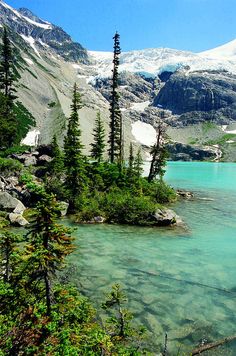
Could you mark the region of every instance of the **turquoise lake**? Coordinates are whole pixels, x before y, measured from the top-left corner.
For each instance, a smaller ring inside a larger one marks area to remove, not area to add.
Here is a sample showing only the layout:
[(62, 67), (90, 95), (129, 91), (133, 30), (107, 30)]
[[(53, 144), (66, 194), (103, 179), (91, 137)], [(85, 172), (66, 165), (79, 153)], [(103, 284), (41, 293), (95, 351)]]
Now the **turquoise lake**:
[[(164, 333), (168, 332), (168, 348), (176, 356), (180, 344), (180, 355), (186, 354), (203, 340), (212, 341), (236, 334), (236, 163), (180, 162), (169, 162), (165, 179), (173, 187), (194, 191), (195, 196), (194, 200), (183, 200), (171, 206), (183, 220), (186, 226), (175, 228), (145, 228), (124, 226), (90, 225), (77, 226), (75, 234), (78, 248), (71, 257), (71, 275), (78, 288), (90, 298), (98, 306), (104, 299), (105, 293), (109, 291), (112, 284), (119, 283), (123, 286), (129, 299), (128, 306), (133, 313), (136, 321), (145, 325), (152, 337), (155, 351), (159, 351), (164, 338)], [(235, 343), (208, 354), (215, 355), (236, 355), (236, 343)]]

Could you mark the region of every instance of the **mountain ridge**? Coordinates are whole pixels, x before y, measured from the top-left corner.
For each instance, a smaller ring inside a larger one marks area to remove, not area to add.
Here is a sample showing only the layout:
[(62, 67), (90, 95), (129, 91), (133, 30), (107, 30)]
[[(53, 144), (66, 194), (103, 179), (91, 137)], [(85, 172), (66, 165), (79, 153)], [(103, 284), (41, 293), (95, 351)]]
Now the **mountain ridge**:
[[(236, 143), (236, 135), (227, 143), (226, 133), (235, 131), (236, 117), (236, 78), (234, 74), (229, 82), (228, 77), (234, 68), (234, 41), (224, 45), (232, 57), (219, 58), (220, 47), (201, 54), (165, 48), (140, 50), (120, 53), (120, 105), (123, 117), (127, 145), (126, 152), (130, 142), (137, 146), (142, 145), (145, 153), (155, 137), (155, 125), (159, 120), (168, 125), (168, 133), (173, 144), (178, 143), (208, 147), (208, 142), (214, 148), (223, 137), (228, 146), (224, 150), (231, 150), (233, 155), (228, 155), (229, 159), (236, 159), (234, 147)], [(89, 152), (96, 112), (100, 110), (108, 133), (109, 129), (109, 113), (110, 81), (112, 66), (113, 52), (88, 51), (82, 48), (82, 56), (77, 46), (61, 28), (41, 19), (26, 8), (15, 10), (0, 0), (0, 22), (9, 26), (9, 34), (17, 56), (18, 70), (21, 76), (18, 88), (18, 96), (27, 109), (32, 112), (36, 120), (36, 126), (29, 134), (30, 138), (36, 131), (40, 136), (40, 143), (49, 143), (56, 132), (60, 144), (63, 144), (67, 118), (70, 114), (71, 94), (74, 81), (78, 83), (85, 104), (80, 112), (84, 149)], [(144, 137), (146, 132), (153, 132), (150, 136)], [(217, 153), (220, 147), (216, 146), (217, 157), (222, 156)]]

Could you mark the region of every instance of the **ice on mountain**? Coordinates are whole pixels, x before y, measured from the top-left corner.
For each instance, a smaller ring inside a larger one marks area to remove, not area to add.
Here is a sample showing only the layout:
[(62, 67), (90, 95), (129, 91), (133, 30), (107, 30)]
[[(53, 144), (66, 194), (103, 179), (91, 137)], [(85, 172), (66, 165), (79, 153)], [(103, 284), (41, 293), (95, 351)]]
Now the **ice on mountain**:
[(141, 121), (137, 121), (132, 124), (132, 133), (136, 140), (142, 144), (148, 146), (152, 146), (156, 141), (156, 131), (152, 125), (145, 123)]
[(38, 56), (41, 57), (36, 47), (35, 46), (35, 42), (34, 38), (30, 36), (28, 37), (22, 34), (20, 34), (21, 37), (27, 42), (28, 42)]

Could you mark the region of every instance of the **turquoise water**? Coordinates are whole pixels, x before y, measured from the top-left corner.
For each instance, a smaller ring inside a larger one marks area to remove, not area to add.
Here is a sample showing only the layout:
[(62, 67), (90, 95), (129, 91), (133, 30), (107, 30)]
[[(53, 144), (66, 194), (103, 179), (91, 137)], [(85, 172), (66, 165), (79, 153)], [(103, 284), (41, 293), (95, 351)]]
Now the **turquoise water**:
[[(146, 228), (123, 226), (79, 226), (75, 234), (78, 248), (70, 260), (74, 267), (73, 278), (80, 289), (96, 303), (104, 300), (104, 293), (108, 291), (111, 285), (117, 282), (123, 284), (129, 299), (129, 307), (137, 320), (146, 326), (156, 345), (163, 343), (164, 333), (168, 333), (170, 351), (178, 351), (178, 345), (182, 344), (180, 354), (199, 344), (203, 338), (210, 341), (222, 338), (236, 333), (236, 189), (236, 163), (213, 163), (169, 162), (165, 180), (174, 187), (192, 190), (195, 194), (195, 200), (178, 202), (172, 206), (187, 225), (183, 228)], [(231, 344), (228, 348), (222, 349), (211, 354), (236, 355), (236, 344)]]

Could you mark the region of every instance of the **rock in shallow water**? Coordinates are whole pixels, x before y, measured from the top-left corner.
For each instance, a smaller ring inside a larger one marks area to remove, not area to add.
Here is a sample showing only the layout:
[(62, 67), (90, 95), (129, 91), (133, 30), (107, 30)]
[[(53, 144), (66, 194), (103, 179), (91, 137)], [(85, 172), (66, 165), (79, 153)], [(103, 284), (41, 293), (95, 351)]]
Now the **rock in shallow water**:
[(182, 222), (181, 218), (172, 210), (170, 209), (157, 209), (153, 217), (154, 217), (157, 226), (167, 226), (175, 224), (181, 224)]

